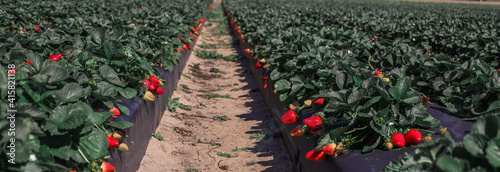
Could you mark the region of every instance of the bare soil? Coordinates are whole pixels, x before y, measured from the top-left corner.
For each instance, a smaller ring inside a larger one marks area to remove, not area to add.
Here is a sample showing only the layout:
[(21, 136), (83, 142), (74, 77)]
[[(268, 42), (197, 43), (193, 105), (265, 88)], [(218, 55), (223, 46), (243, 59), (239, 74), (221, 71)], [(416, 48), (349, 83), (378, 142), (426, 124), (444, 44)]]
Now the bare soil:
[[(280, 134), (274, 125), (270, 114), (254, 82), (246, 60), (230, 61), (219, 59), (203, 59), (196, 56), (194, 51), (190, 57), (184, 72), (189, 78), (182, 76), (177, 89), (172, 97), (180, 97), (179, 102), (193, 108), (190, 111), (177, 108), (177, 112), (166, 111), (156, 132), (166, 139), (162, 141), (152, 137), (138, 172), (150, 172), (219, 171), (249, 172), (253, 171), (282, 172), (292, 171), (288, 154), (282, 142)], [(220, 1), (215, 1), (212, 11), (216, 13), (214, 17), (205, 23), (205, 27), (194, 50), (203, 50), (214, 51), (225, 56), (238, 54), (235, 47), (231, 45), (232, 39), (227, 28), (222, 19), (222, 11), (220, 7)], [(188, 74), (200, 69), (203, 74), (218, 74), (222, 77), (197, 78)], [(228, 95), (232, 98), (205, 98), (198, 95), (215, 94)], [(198, 46), (204, 43), (218, 45), (213, 49), (204, 49)], [(210, 68), (216, 68), (227, 74), (214, 73), (210, 72)], [(226, 116), (229, 120), (214, 120), (214, 117), (222, 117)], [(188, 88), (191, 93), (181, 91), (183, 85)], [(259, 135), (268, 137), (260, 140)], [(193, 68), (198, 63), (199, 69)], [(222, 157), (231, 155), (235, 157)]]

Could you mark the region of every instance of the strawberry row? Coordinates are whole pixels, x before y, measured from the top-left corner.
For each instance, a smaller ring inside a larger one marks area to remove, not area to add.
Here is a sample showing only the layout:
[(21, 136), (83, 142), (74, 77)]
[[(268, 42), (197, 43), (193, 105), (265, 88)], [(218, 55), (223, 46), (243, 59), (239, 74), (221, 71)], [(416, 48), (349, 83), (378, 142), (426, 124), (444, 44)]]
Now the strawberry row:
[(163, 79), (154, 67), (162, 67), (169, 71), (180, 62), (178, 58), (184, 50), (189, 50), (205, 20), (204, 14), (211, 8), (212, 1), (197, 1), (171, 0), (167, 3), (156, 0), (139, 1), (135, 0), (102, 2), (89, 0), (80, 1), (48, 2), (29, 0), (12, 2), (2, 1), (0, 5), (6, 8), (0, 12), (4, 16), (0, 20), (0, 54), (2, 57), (0, 71), (0, 85), (13, 85), (0, 90), (2, 99), (1, 104), (2, 109), (17, 109), (17, 113), (0, 112), (1, 117), (17, 115), (14, 123), (0, 123), (2, 133), (18, 128), (16, 133), (0, 140), (2, 146), (15, 145), (14, 149), (0, 151), (0, 169), (11, 171), (114, 171), (114, 167), (105, 161), (111, 157), (105, 156), (109, 150), (128, 151), (128, 146), (121, 141), (127, 137), (125, 129), (133, 126), (131, 122), (114, 120), (121, 115), (127, 115), (131, 113), (123, 103), (121, 98), (132, 99), (139, 95), (146, 101), (154, 101), (157, 95), (163, 94)]
[[(360, 11), (355, 8), (345, 8), (344, 3), (334, 2), (307, 2), (287, 3), (279, 1), (230, 1), (225, 4), (228, 17), (239, 37), (255, 46), (245, 50), (249, 56), (260, 59), (255, 68), (264, 68), (266, 83), (264, 87), (271, 85), (275, 93), (279, 93), (282, 101), (289, 105), (289, 111), (281, 117), (284, 124), (296, 123), (300, 118), (296, 113), (307, 107), (311, 107), (320, 111), (311, 117), (303, 118), (304, 125), (299, 125), (291, 134), (297, 136), (307, 135), (306, 130), (311, 133), (310, 138), (318, 141), (317, 147), (309, 157), (313, 157), (328, 145), (335, 143), (337, 150), (334, 157), (352, 147), (361, 147), (364, 153), (379, 147), (395, 143), (391, 136), (397, 133), (404, 134), (412, 128), (435, 128), (439, 122), (429, 115), (423, 102), (431, 103), (429, 97), (447, 106), (451, 112), (471, 113), (477, 115), (498, 114), (498, 86), (499, 72), (493, 68), (498, 66), (498, 62), (493, 58), (498, 53), (495, 49), (499, 44), (494, 41), (489, 41), (486, 46), (470, 48), (453, 57), (444, 44), (430, 43), (422, 39), (414, 39), (412, 43), (407, 35), (401, 33), (375, 32), (377, 25), (368, 23), (382, 19), (389, 24), (383, 26), (397, 25), (390, 22), (395, 16), (406, 16), (403, 12), (395, 13), (382, 4), (348, 4), (348, 6), (377, 7), (373, 9)], [(436, 25), (431, 25), (434, 27), (414, 32), (415, 28), (409, 30), (411, 36), (435, 40), (441, 33), (434, 33)], [(435, 8), (431, 12), (418, 15), (414, 21), (430, 25), (444, 18), (433, 18), (432, 22), (424, 19), (439, 12), (440, 8)], [(476, 10), (475, 19), (481, 18), (484, 11)], [(483, 28), (492, 28), (491, 24), (477, 23)], [(432, 45), (432, 50), (437, 50), (438, 54), (429, 51), (425, 45)], [(457, 26), (454, 30), (459, 30), (455, 20), (451, 20), (449, 25)], [(452, 39), (464, 41), (470, 39), (456, 36)], [(403, 25), (409, 25), (412, 20), (404, 20)], [(480, 58), (467, 58), (472, 54), (476, 54)], [(321, 100), (322, 104), (310, 104), (316, 100)], [(410, 11), (416, 6), (403, 6)], [(492, 30), (490, 37), (496, 35), (497, 30)], [(380, 11), (386, 16), (372, 14)], [(341, 128), (336, 124), (348, 122)], [(481, 36), (474, 35), (477, 41)], [(457, 60), (458, 55), (464, 59)], [(449, 16), (455, 13), (448, 11)], [(375, 16), (376, 19), (364, 16)]]

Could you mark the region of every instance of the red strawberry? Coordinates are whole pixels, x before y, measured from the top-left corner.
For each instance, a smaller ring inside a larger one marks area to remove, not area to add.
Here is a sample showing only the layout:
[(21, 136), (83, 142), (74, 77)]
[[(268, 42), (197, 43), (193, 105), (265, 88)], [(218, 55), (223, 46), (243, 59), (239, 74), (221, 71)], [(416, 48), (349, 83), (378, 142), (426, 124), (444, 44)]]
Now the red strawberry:
[(315, 135), (317, 135), (317, 132), (321, 130), (322, 130), (322, 125), (318, 125), (310, 129), (310, 132)]
[(382, 75), (383, 73), (384, 72), (376, 71), (374, 75), (379, 76), (377, 75)]
[(149, 78), (150, 79), (152, 84), (156, 87), (158, 87), (160, 82), (156, 76), (150, 75)]
[(230, 21), (231, 24), (234, 24), (234, 21)]
[(261, 45), (259, 48), (262, 49), (263, 49)]
[(239, 30), (239, 27), (235, 27), (234, 30), (235, 31)]
[(36, 29), (34, 30), (41, 31), (41, 28), (35, 26), (34, 28)]
[(193, 35), (192, 31), (190, 31), (190, 34)]
[(188, 49), (191, 49), (191, 45), (189, 43), (188, 45)]
[(182, 40), (182, 36), (179, 36), (178, 39), (181, 40)]
[(68, 172), (78, 172), (74, 170), (70, 171)]
[(205, 23), (205, 20), (204, 19), (200, 19), (199, 22), (201, 23)]
[(251, 50), (247, 48), (246, 50), (245, 48), (245, 53), (249, 53), (250, 51)]
[(111, 148), (117, 147), (119, 144), (119, 142), (111, 136), (107, 136), (108, 144), (108, 149)]
[(54, 61), (57, 62), (61, 59), (62, 55), (62, 53), (58, 53), (60, 54), (55, 54), (50, 56), (49, 59)]
[(264, 86), (264, 88), (267, 88), (268, 86), (267, 81), (266, 79)]
[(322, 122), (320, 117), (318, 116), (313, 116), (308, 118), (307, 118), (303, 120), (303, 123), (310, 127), (311, 128), (313, 128), (317, 126), (317, 125), (321, 125)]
[(11, 69), (9, 70), (8, 71), (8, 75), (11, 75), (17, 72), (19, 70), (15, 69)]
[(157, 87), (155, 85), (151, 84), (150, 87), (147, 88), (152, 91), (153, 91), (157, 89)]
[(69, 52), (72, 53), (74, 51), (72, 50)]
[(295, 112), (296, 111), (290, 110), (289, 110), (282, 116), (281, 120), (283, 124), (291, 124), (297, 122), (297, 116)]
[(417, 130), (416, 129), (412, 129), (410, 130), (406, 133), (405, 138), (407, 143), (412, 145), (416, 145), (421, 142), (422, 138), (422, 137), (421, 133)]
[(324, 151), (315, 151), (314, 149), (310, 151), (306, 154), (306, 159), (316, 161), (324, 161), (326, 157)]
[(178, 48), (175, 49), (180, 53), (183, 52)]
[(311, 103), (313, 104), (323, 104), (324, 103), (324, 99), (322, 98), (318, 98), (320, 99), (316, 99), (316, 100)]
[(404, 147), (406, 143), (405, 140), (404, 135), (400, 133), (396, 133), (391, 136), (392, 137), (392, 141), (394, 145), (394, 146), (399, 147)]
[(193, 25), (191, 29), (194, 31), (196, 31), (196, 29)]
[(191, 41), (194, 42), (195, 41), (194, 38), (191, 38)]
[(102, 162), (102, 165), (101, 166), (102, 172), (111, 172), (115, 171), (115, 167), (110, 164), (106, 162)]
[(117, 117), (120, 115), (120, 112), (118, 108), (115, 107), (109, 111), (112, 112), (113, 112), (112, 117), (116, 118)]
[(262, 80), (267, 80), (269, 78), (267, 77), (262, 77)]
[(155, 91), (154, 89), (154, 93), (157, 94), (163, 94), (164, 92), (164, 91), (161, 87), (157, 87)]
[(497, 71), (500, 71), (500, 69), (497, 69)]
[(257, 62), (256, 67), (255, 65), (255, 69), (262, 68), (264, 64), (260, 62)]
[(188, 48), (186, 44), (183, 44), (183, 49), (188, 50)]
[(149, 88), (151, 85), (151, 81), (147, 79), (143, 79), (143, 82), (146, 84), (141, 87), (143, 88)]
[[(252, 53), (250, 52), (249, 51), (248, 56), (251, 56)], [(243, 37), (242, 39), (244, 39)]]
[(374, 36), (373, 38), (372, 36), (372, 40), (375, 40)]
[(308, 128), (303, 126), (305, 125), (299, 125), (293, 129), (290, 134), (292, 135), (290, 136), (304, 136), (306, 134), (305, 129)]
[(322, 151), (326, 153), (324, 154), (331, 155), (333, 156), (335, 153), (336, 148), (336, 144), (335, 143), (331, 143), (322, 148)]
[(351, 33), (355, 31), (353, 30), (351, 30)]

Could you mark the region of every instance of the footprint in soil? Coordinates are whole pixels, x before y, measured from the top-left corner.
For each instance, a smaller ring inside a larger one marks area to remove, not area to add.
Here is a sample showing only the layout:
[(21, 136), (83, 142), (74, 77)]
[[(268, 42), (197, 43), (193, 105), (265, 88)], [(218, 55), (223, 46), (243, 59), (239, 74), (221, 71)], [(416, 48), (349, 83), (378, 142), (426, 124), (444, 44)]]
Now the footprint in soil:
[(174, 131), (177, 133), (182, 135), (183, 136), (190, 136), (192, 135), (192, 131), (190, 131), (186, 129), (178, 127), (174, 127)]

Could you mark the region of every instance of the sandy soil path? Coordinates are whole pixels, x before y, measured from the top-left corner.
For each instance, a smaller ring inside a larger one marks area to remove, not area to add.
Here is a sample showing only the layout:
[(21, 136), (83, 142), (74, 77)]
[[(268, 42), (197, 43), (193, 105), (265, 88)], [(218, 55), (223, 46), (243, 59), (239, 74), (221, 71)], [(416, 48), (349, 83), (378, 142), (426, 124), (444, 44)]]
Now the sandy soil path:
[[(271, 117), (253, 80), (249, 69), (246, 60), (230, 61), (219, 59), (206, 59), (200, 58), (193, 52), (184, 71), (187, 77), (183, 76), (179, 82), (178, 88), (174, 93), (173, 98), (181, 98), (177, 101), (193, 109), (187, 110), (177, 108), (175, 112), (166, 111), (156, 132), (165, 138), (161, 141), (152, 137), (138, 172), (158, 172), (233, 171), (238, 172), (267, 171), (286, 172), (291, 171), (291, 162), (282, 142), (280, 135), (273, 123)], [(225, 56), (238, 55), (232, 43), (232, 38), (229, 34), (226, 22), (224, 24), (220, 2), (215, 1), (210, 21), (207, 21), (204, 30), (197, 43), (195, 51), (214, 51)], [(217, 94), (226, 96), (226, 94), (232, 98), (211, 98)], [(213, 67), (226, 74), (210, 72)], [(212, 46), (209, 50), (206, 46)], [(224, 120), (225, 116), (229, 120)]]

